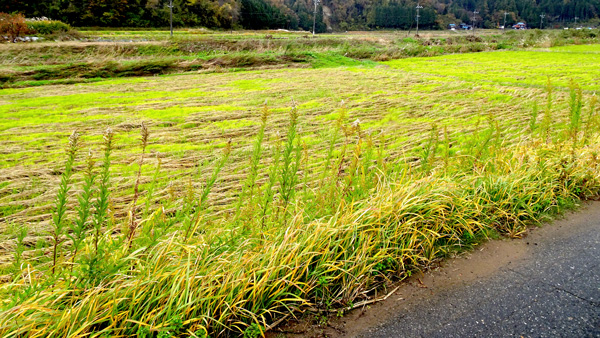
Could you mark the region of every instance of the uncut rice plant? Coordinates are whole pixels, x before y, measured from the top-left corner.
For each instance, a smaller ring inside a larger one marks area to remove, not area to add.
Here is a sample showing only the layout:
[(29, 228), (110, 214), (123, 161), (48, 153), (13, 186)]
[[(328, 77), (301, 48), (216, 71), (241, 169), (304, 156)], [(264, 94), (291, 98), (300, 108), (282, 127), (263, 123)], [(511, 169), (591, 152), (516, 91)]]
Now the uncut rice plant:
[[(229, 141), (210, 167), (212, 172), (196, 188), (191, 182), (182, 203), (166, 200), (152, 206), (140, 204), (138, 173), (128, 215), (110, 216), (112, 130), (104, 134), (104, 155), (99, 175), (89, 168), (83, 181), (92, 187), (83, 189), (78, 202), (79, 219), (63, 219), (66, 194), (71, 184), (71, 167), (76, 158), (77, 145), (71, 142), (55, 207), (54, 250), (23, 258), (17, 245), (15, 265), (9, 282), (0, 285), (0, 335), (8, 337), (81, 337), (85, 336), (142, 337), (193, 336), (198, 337), (259, 336), (283, 318), (308, 311), (341, 313), (374, 296), (373, 292), (439, 259), (464, 249), (495, 233), (519, 238), (529, 225), (537, 224), (587, 198), (597, 198), (600, 191), (597, 100), (583, 95), (576, 84), (571, 85), (569, 111), (559, 115), (552, 103), (552, 90), (548, 85), (545, 116), (557, 123), (537, 125), (531, 120), (519, 134), (509, 133), (492, 117), (467, 135), (450, 134), (434, 126), (419, 147), (401, 157), (387, 157), (391, 146), (384, 135), (367, 135), (358, 121), (348, 123), (344, 106), (339, 109), (337, 122), (332, 124), (324, 154), (311, 153), (298, 136), (298, 106), (290, 108), (286, 132), (272, 144), (265, 141), (263, 132), (269, 128), (269, 107), (263, 106), (263, 120), (251, 150), (249, 175), (233, 203), (235, 212), (213, 215), (205, 203), (230, 160), (233, 145)], [(140, 171), (151, 131), (142, 125), (139, 140), (142, 152), (136, 159)], [(323, 159), (320, 170), (307, 166), (313, 156)], [(305, 179), (319, 173), (317, 181)], [(63, 225), (72, 221), (74, 229)], [(536, 109), (531, 118), (539, 119)]]

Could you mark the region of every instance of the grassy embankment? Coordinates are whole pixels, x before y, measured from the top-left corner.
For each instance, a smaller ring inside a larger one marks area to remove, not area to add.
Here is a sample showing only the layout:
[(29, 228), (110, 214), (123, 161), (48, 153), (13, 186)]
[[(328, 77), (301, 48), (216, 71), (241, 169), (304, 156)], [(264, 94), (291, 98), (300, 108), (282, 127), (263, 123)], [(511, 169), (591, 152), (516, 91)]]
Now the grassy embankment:
[[(229, 74), (117, 80), (77, 86), (50, 86), (42, 96), (34, 88), (2, 90), (1, 140), (10, 150), (2, 154), (2, 202), (13, 209), (26, 202), (41, 203), (31, 217), (26, 210), (5, 209), (4, 246), (13, 257), (2, 267), (10, 281), (1, 287), (0, 331), (4, 336), (25, 333), (42, 336), (80, 335), (90, 332), (115, 336), (221, 335), (231, 331), (253, 336), (286, 313), (312, 308), (321, 311), (344, 311), (372, 295), (369, 291), (492, 234), (520, 235), (527, 226), (548, 218), (584, 198), (597, 197), (600, 186), (597, 140), (600, 127), (593, 92), (598, 91), (597, 46), (577, 47), (554, 51), (487, 53), (451, 56), (388, 62), (390, 69), (361, 67), (332, 70), (278, 70), (243, 73), (244, 81)], [(67, 130), (78, 130), (82, 137), (71, 137), (72, 160), (63, 161)], [(493, 70), (501, 60), (518, 60), (503, 72)], [(140, 144), (140, 121), (151, 134)], [(536, 73), (534, 67), (549, 66), (552, 74)], [(300, 104), (291, 110), (288, 97), (293, 96)], [(547, 87), (547, 75), (555, 76), (554, 87)], [(94, 164), (84, 155), (91, 146)], [(108, 124), (115, 134), (101, 134)], [(266, 97), (269, 109), (258, 108)]]
[(196, 71), (204, 72), (231, 71), (258, 68), (313, 67), (347, 66), (408, 57), (437, 55), (535, 47), (550, 47), (565, 44), (593, 43), (598, 41), (598, 31), (509, 31), (504, 34), (498, 31), (480, 31), (476, 37), (464, 32), (424, 32), (421, 39), (410, 37), (404, 32), (389, 32), (357, 33), (324, 35), (312, 40), (306, 34), (274, 32), (250, 32), (212, 33), (202, 30), (178, 31), (173, 40), (164, 32), (150, 31), (122, 32), (98, 31), (82, 31), (88, 37), (87, 42), (48, 42), (22, 45), (0, 44), (0, 84), (3, 88), (34, 86), (52, 83), (72, 83), (97, 81), (104, 78), (139, 76)]

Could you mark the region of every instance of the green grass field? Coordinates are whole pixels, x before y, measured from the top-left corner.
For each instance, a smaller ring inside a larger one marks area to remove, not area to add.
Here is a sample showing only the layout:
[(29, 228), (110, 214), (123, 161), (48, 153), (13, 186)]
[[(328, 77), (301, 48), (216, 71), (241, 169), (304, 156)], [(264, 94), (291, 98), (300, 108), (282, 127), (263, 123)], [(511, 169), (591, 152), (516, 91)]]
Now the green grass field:
[[(534, 101), (542, 102), (543, 88), (549, 76), (555, 86), (566, 88), (571, 78), (588, 92), (598, 91), (598, 57), (590, 52), (600, 50), (597, 46), (586, 46), (585, 52), (578, 53), (582, 46), (560, 47), (560, 52), (533, 51), (484, 53), (408, 59), (364, 66), (318, 69), (267, 70), (239, 73), (164, 76), (155, 78), (128, 78), (85, 84), (2, 90), (0, 94), (0, 141), (6, 146), (0, 155), (2, 216), (6, 223), (40, 220), (49, 213), (54, 189), (58, 183), (63, 148), (70, 133), (75, 130), (82, 133), (85, 147), (98, 151), (102, 133), (109, 126), (117, 132), (115, 173), (121, 197), (130, 195), (136, 169), (133, 163), (137, 145), (137, 126), (144, 121), (151, 130), (149, 150), (153, 157), (159, 154), (166, 166), (176, 170), (161, 174), (173, 178), (160, 180), (161, 189), (171, 184), (181, 191), (191, 170), (203, 159), (208, 159), (231, 138), (234, 145), (233, 157), (241, 159), (247, 156), (249, 145), (259, 123), (261, 105), (266, 101), (275, 113), (269, 126), (268, 134), (273, 139), (276, 133), (283, 133), (287, 120), (285, 116), (293, 100), (298, 102), (303, 140), (311, 149), (320, 150), (326, 146), (321, 137), (335, 120), (340, 105), (347, 107), (350, 122), (359, 119), (364, 129), (371, 133), (382, 133), (393, 146), (389, 151), (395, 156), (419, 146), (423, 134), (434, 124), (454, 132), (472, 130), (477, 122), (485, 119), (490, 114), (517, 135), (525, 126)], [(246, 162), (237, 160), (227, 169), (233, 183), (243, 175)], [(150, 158), (144, 170), (145, 175), (151, 175), (155, 158)]]
[(257, 31), (212, 32), (204, 30), (179, 30), (171, 39), (165, 31), (82, 31), (83, 41), (45, 42), (24, 45), (0, 44), (0, 88), (8, 88), (92, 82), (108, 78), (170, 74), (186, 72), (215, 72), (275, 68), (316, 68), (357, 65), (365, 62), (390, 60), (411, 57), (499, 50), (521, 50), (525, 48), (561, 46), (567, 44), (589, 44), (598, 42), (598, 33), (594, 31), (511, 31), (504, 33), (497, 30), (481, 30), (475, 36), (466, 32), (440, 31), (422, 32), (417, 40), (409, 32), (395, 31), (367, 32), (352, 32), (341, 34), (327, 34), (312, 38), (305, 32)]
[[(0, 333), (15, 335), (27, 329), (34, 336), (72, 336), (95, 331), (118, 336), (156, 336), (167, 331), (174, 335), (207, 332), (215, 336), (261, 330), (281, 316), (304, 307), (349, 308), (369, 286), (382, 285), (395, 274), (399, 279), (410, 271), (495, 232), (517, 237), (526, 226), (598, 192), (597, 156), (591, 129), (598, 128), (593, 96), (600, 88), (600, 45), (575, 45), (376, 61), (350, 58), (322, 51), (311, 67), (224, 71), (106, 79), (94, 78), (94, 82), (0, 89), (0, 255), (0, 272), (10, 283), (0, 285)], [(74, 259), (67, 239), (57, 274), (51, 254), (57, 202), (65, 172), (65, 153), (72, 131), (80, 134), (68, 202), (67, 220), (74, 220), (86, 172), (85, 159), (89, 150), (96, 161), (95, 172), (101, 171), (105, 129), (114, 130), (110, 169), (111, 195), (104, 237), (104, 263), (96, 267), (99, 252), (88, 238), (81, 246), (80, 263)], [(26, 272), (14, 264), (28, 258), (35, 273)], [(139, 143), (142, 123), (149, 131), (147, 146)], [(136, 32), (96, 33), (132, 38)], [(42, 282), (52, 266), (52, 284)], [(57, 313), (77, 303), (73, 310), (61, 317)], [(9, 318), (26, 321), (20, 329)], [(548, 80), (554, 87), (548, 104)], [(82, 322), (81, 329), (70, 322)]]

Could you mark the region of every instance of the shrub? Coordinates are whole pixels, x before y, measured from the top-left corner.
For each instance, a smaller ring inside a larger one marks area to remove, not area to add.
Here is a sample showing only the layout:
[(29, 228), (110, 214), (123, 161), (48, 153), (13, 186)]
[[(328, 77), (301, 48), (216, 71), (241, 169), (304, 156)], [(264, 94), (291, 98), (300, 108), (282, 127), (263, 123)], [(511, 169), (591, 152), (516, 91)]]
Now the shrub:
[(41, 35), (51, 35), (61, 33), (66, 33), (72, 30), (71, 26), (60, 21), (52, 20), (37, 20), (35, 21), (28, 21), (27, 26), (30, 30), (35, 32)]
[(21, 14), (14, 14), (0, 13), (0, 39), (6, 39), (12, 42), (16, 42), (19, 37), (30, 33), (30, 31), (25, 20), (24, 16)]

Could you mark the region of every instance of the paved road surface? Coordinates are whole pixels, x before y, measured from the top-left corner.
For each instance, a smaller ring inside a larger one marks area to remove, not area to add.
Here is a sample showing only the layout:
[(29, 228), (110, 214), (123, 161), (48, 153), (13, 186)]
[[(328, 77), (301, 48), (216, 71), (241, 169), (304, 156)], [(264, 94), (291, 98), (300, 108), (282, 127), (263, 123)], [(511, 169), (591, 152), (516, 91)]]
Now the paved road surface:
[(376, 327), (361, 329), (360, 337), (368, 338), (389, 337), (600, 337), (600, 203), (595, 202), (588, 205), (586, 210), (570, 215), (566, 219), (536, 230), (524, 240), (528, 251), (515, 261), (508, 262), (485, 278), (477, 278), (457, 287), (435, 289), (428, 297), (422, 297), (409, 306), (387, 315), (386, 322)]

